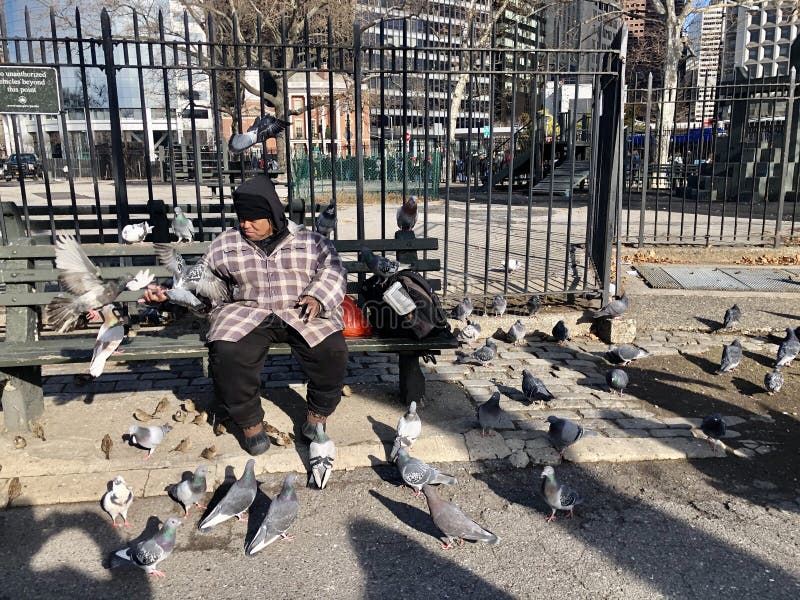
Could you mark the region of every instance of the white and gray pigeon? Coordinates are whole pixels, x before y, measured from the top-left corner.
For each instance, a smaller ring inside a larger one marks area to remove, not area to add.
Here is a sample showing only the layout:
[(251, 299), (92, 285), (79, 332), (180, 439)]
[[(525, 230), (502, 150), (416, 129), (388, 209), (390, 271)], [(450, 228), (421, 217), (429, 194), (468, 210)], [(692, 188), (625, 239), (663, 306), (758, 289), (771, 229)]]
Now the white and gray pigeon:
[(115, 353), (125, 337), (124, 327), (119, 319), (119, 315), (116, 308), (113, 304), (108, 304), (102, 307), (101, 312), (103, 318), (103, 322), (98, 332), (94, 346), (93, 353), (90, 363), (89, 372), (92, 377), (98, 377), (102, 374), (107, 360), (111, 355)]
[(547, 417), (547, 422), (550, 423), (548, 434), (549, 439), (553, 446), (561, 453), (567, 448), (582, 438), (584, 434), (584, 428), (581, 426), (567, 419), (557, 417), (552, 415)]
[(180, 518), (173, 516), (168, 518), (161, 529), (151, 538), (141, 541), (132, 548), (127, 547), (113, 553), (110, 560), (110, 567), (112, 568), (126, 564), (131, 564), (142, 569), (149, 575), (157, 577), (165, 577), (164, 573), (157, 569), (158, 564), (170, 556), (175, 546), (177, 527), (181, 525)]
[(496, 535), (480, 526), (455, 505), (440, 498), (436, 490), (429, 485), (424, 485), (422, 489), (427, 501), (432, 520), (442, 533), (442, 549), (452, 548), (456, 543), (463, 544), (463, 540), (487, 543), (494, 546), (500, 542), (500, 538)]
[(496, 344), (491, 338), (487, 338), (484, 346), (481, 347), (469, 354), (461, 354), (457, 359), (458, 364), (471, 361), (483, 365), (488, 365), (495, 358), (497, 350)]
[(319, 214), (316, 221), (316, 228), (317, 232), (328, 238), (335, 229), (337, 224), (337, 207), (335, 199), (331, 199), (326, 207)]
[(408, 411), (399, 418), (396, 430), (396, 435), (390, 455), (390, 461), (394, 461), (400, 448), (412, 449), (414, 443), (421, 434), (422, 426), (421, 420), (417, 412), (417, 403), (413, 400), (409, 406)]
[(309, 452), (309, 459), (311, 470), (309, 481), (313, 479), (318, 489), (324, 489), (328, 482), (332, 473), (336, 452), (336, 448), (334, 442), (325, 432), (325, 427), (323, 423), (316, 423), (315, 434), (310, 443)]
[(500, 317), (506, 312), (507, 306), (507, 298), (503, 295), (495, 295), (493, 298), (491, 307), (490, 308), (491, 312), (496, 316)]
[(489, 435), (494, 435), (494, 430), (498, 430), (504, 421), (504, 414), (499, 405), (501, 396), (499, 392), (494, 392), (488, 400), (477, 407), (476, 414), (481, 431), (481, 436), (485, 437)]
[(565, 342), (570, 340), (569, 330), (563, 320), (559, 320), (555, 325), (552, 330), (552, 335), (554, 339), (559, 345), (563, 345)]
[(270, 138), (275, 138), (285, 129), (289, 126), (289, 122), (279, 119), (271, 114), (265, 114), (262, 116), (257, 116), (251, 126), (243, 133), (238, 133), (231, 136), (228, 143), (229, 150), (234, 154), (240, 154), (257, 143), (261, 143)]
[(506, 272), (510, 274), (516, 270), (521, 266), (521, 262), (518, 260), (513, 258), (509, 258), (508, 261), (503, 261), (503, 267)]
[(554, 521), (558, 510), (569, 511), (569, 518), (574, 517), (574, 507), (584, 501), (577, 492), (568, 486), (559, 484), (555, 477), (555, 472), (553, 466), (546, 466), (543, 470), (541, 476), (542, 481), (541, 488), (542, 495), (551, 509), (551, 515), (546, 519), (548, 523)]
[(725, 329), (730, 329), (735, 327), (739, 322), (741, 318), (741, 310), (736, 303), (731, 308), (727, 309), (725, 313), (722, 328)]
[(595, 319), (618, 319), (622, 317), (629, 307), (629, 300), (625, 291), (621, 296), (614, 300), (613, 300), (599, 310), (595, 312), (592, 318)]
[(716, 372), (716, 374), (732, 371), (739, 365), (742, 359), (742, 348), (739, 340), (735, 339), (731, 344), (723, 346), (723, 350), (720, 367)]
[(784, 380), (780, 367), (776, 367), (773, 371), (769, 372), (765, 376), (764, 385), (770, 395), (777, 393), (781, 390)]
[(608, 357), (611, 363), (626, 365), (631, 362), (649, 356), (649, 352), (636, 346), (628, 344), (623, 344), (618, 346), (610, 346), (608, 353)]
[(244, 516), (255, 499), (257, 491), (257, 483), (254, 471), (255, 459), (248, 459), (242, 477), (233, 483), (224, 496), (214, 508), (200, 523), (198, 528), (202, 532), (206, 532), (215, 526), (235, 516), (239, 520), (245, 520)]
[(168, 424), (160, 426), (148, 426), (130, 425), (129, 430), (130, 439), (133, 443), (149, 451), (144, 460), (148, 460), (154, 451), (163, 441), (167, 433), (172, 430), (172, 426)]
[(171, 302), (189, 309), (196, 313), (206, 313), (207, 307), (200, 297), (208, 300), (212, 307), (226, 302), (230, 297), (226, 283), (212, 272), (207, 263), (205, 257), (201, 257), (195, 264), (189, 267), (182, 256), (176, 248), (168, 244), (156, 243), (154, 249), (160, 263), (171, 272), (173, 283), (171, 289), (166, 290), (165, 294)]
[(467, 321), (467, 325), (460, 329), (457, 335), (457, 340), (461, 343), (471, 345), (479, 339), (481, 332), (481, 327), (479, 323), (474, 323), (468, 320)]
[(624, 390), (627, 386), (629, 382), (629, 378), (627, 374), (623, 369), (615, 368), (606, 373), (606, 381), (611, 391), (615, 391), (622, 397)]
[(526, 327), (519, 318), (509, 329), (506, 333), (506, 340), (514, 345), (524, 345), (525, 341)]
[(776, 359), (775, 367), (791, 366), (792, 361), (795, 359), (800, 351), (800, 343), (793, 329), (786, 327), (786, 337), (781, 343), (778, 349)]
[(398, 209), (396, 215), (397, 227), (402, 231), (411, 231), (416, 224), (418, 216), (417, 197), (412, 195), (407, 198)]
[(91, 261), (73, 236), (59, 235), (56, 240), (55, 249), (55, 267), (60, 270), (59, 281), (67, 290), (68, 294), (59, 294), (46, 307), (47, 320), (57, 332), (64, 333), (73, 330), (84, 313), (95, 313), (104, 306), (113, 302), (124, 289), (135, 291), (144, 288), (154, 279), (148, 270), (139, 270), (134, 278), (129, 277), (113, 280), (103, 280), (100, 269)]
[(146, 222), (135, 224), (129, 224), (123, 227), (121, 234), (124, 241), (128, 243), (137, 243), (142, 242), (153, 230), (153, 226)]
[(297, 518), (299, 511), (299, 503), (295, 491), (296, 473), (289, 473), (285, 478), (281, 492), (271, 501), (266, 515), (256, 534), (246, 548), (246, 554), (251, 556), (275, 541), (279, 539), (285, 539), (291, 541), (293, 537), (287, 535), (287, 531)]
[(430, 484), (434, 485), (441, 484), (453, 485), (457, 483), (457, 479), (453, 476), (442, 473), (437, 469), (419, 459), (410, 457), (406, 448), (400, 448), (397, 454), (396, 463), (401, 477), (405, 483), (415, 490), (415, 495), (419, 496), (423, 485)]
[(183, 241), (192, 242), (195, 232), (194, 224), (184, 213), (180, 207), (174, 207), (174, 217), (172, 221), (172, 230), (179, 243)]
[(375, 274), (383, 278), (387, 278), (395, 274), (399, 271), (409, 268), (409, 265), (403, 264), (398, 262), (375, 254), (367, 247), (362, 247), (359, 256), (360, 260)]
[(112, 517), (112, 527), (117, 528), (117, 517), (121, 516), (123, 519), (123, 527), (130, 527), (131, 525), (127, 518), (127, 513), (133, 502), (134, 497), (132, 488), (128, 486), (123, 477), (118, 475), (113, 479), (111, 488), (103, 497), (101, 501), (101, 507)]
[(190, 507), (193, 505), (198, 508), (204, 509), (207, 506), (202, 502), (207, 492), (207, 480), (208, 466), (198, 466), (191, 477), (186, 479), (175, 485), (172, 490), (175, 497), (182, 505), (185, 511), (184, 518), (188, 517)]
[(529, 316), (535, 316), (541, 309), (542, 304), (539, 296), (531, 296), (527, 302), (526, 307), (528, 311)]
[(528, 402), (544, 401), (545, 402), (552, 400), (554, 397), (541, 380), (533, 375), (529, 370), (523, 368), (522, 375), (522, 391), (525, 398)]
[(453, 308), (452, 315), (453, 318), (459, 320), (466, 321), (473, 311), (473, 304), (471, 298), (466, 297)]

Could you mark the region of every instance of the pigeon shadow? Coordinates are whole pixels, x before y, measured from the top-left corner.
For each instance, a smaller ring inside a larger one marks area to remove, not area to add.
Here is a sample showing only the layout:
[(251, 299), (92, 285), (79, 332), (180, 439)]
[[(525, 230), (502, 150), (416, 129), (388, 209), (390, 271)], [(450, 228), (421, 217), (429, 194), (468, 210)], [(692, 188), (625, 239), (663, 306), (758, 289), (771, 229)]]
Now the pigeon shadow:
[(248, 517), (246, 532), (243, 547), (244, 550), (256, 535), (271, 505), (272, 499), (262, 491), (261, 486), (257, 486), (256, 495), (254, 500), (250, 507)]
[(390, 463), (386, 460), (382, 460), (372, 454), (367, 457), (370, 461), (372, 470), (386, 483), (400, 487), (405, 485), (394, 463)]
[(305, 423), (307, 415), (307, 407), (306, 400), (298, 393), (294, 389), (288, 388), (275, 388), (269, 390), (268, 400), (287, 415), (291, 420), (293, 424), (293, 431), (296, 441), (305, 439), (302, 435), (302, 425)]
[[(374, 490), (369, 490), (370, 495), (380, 502), (399, 520), (411, 528), (428, 535), (438, 540), (441, 533), (433, 523), (429, 514), (425, 511), (410, 504), (391, 499)], [(426, 502), (424, 498), (414, 498), (420, 500), (424, 503)]]
[(765, 393), (768, 391), (762, 386), (741, 377), (733, 377), (731, 381), (732, 385), (743, 395), (751, 396), (757, 393)]
[(391, 448), (394, 442), (396, 435), (396, 428), (393, 428), (383, 422), (376, 420), (373, 416), (369, 415), (367, 419), (370, 423), (373, 431), (378, 440), (381, 442), (384, 448), (385, 460), (387, 463), (390, 459)]
[(689, 362), (693, 364), (708, 374), (715, 374), (719, 367), (719, 365), (702, 356), (690, 354), (682, 354), (683, 357)]
[(707, 333), (712, 333), (722, 328), (723, 323), (715, 320), (702, 317), (694, 316), (695, 320), (707, 326), (709, 329)]
[(233, 467), (229, 465), (225, 467), (225, 477), (222, 483), (217, 487), (208, 503), (205, 511), (201, 516), (198, 522), (198, 531), (205, 533), (199, 529), (199, 523), (203, 521), (208, 515), (212, 513), (216, 506), (220, 502), (221, 502), (237, 478)]
[(775, 365), (775, 361), (767, 356), (747, 350), (743, 350), (743, 357), (746, 357), (763, 366), (772, 369)]
[(763, 310), (762, 308), (761, 312), (775, 316), (788, 319), (794, 321), (800, 319), (800, 315), (794, 314), (783, 313), (771, 311)]

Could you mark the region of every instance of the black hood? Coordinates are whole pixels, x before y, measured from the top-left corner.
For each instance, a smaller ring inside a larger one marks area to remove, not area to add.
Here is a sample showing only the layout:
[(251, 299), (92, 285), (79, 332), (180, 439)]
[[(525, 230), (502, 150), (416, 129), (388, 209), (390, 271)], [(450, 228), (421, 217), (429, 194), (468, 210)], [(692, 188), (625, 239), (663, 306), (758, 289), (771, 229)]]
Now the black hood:
[(233, 193), (234, 208), (239, 219), (250, 220), (262, 218), (268, 218), (272, 223), (275, 234), (287, 229), (288, 221), (284, 211), (284, 207), (279, 199), (272, 179), (264, 174), (259, 174), (246, 181), (237, 187)]

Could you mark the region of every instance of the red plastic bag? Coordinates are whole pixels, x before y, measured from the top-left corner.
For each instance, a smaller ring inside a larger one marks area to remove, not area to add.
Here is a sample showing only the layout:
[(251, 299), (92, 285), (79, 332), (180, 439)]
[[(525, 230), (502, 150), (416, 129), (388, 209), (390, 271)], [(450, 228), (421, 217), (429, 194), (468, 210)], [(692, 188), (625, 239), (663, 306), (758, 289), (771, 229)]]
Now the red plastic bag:
[(366, 317), (350, 296), (346, 295), (341, 305), (343, 309), (343, 318), (345, 327), (343, 333), (344, 337), (359, 337), (370, 336), (372, 332), (368, 319)]

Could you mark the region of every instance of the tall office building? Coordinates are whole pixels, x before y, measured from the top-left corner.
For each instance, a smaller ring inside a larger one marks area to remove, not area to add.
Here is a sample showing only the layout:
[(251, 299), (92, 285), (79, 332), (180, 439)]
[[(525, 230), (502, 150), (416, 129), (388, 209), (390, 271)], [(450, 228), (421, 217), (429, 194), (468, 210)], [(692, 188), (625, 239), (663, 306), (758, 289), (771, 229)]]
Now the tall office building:
[(647, 0), (623, 0), (623, 6), (627, 13), (622, 16), (628, 27), (630, 37), (634, 39), (638, 39), (643, 37), (646, 29), (646, 23), (644, 18), (647, 8)]
[(711, 4), (701, 13), (701, 27), (699, 49), (697, 57), (696, 85), (698, 86), (694, 109), (694, 121), (703, 122), (708, 119), (713, 119), (715, 114), (714, 91), (718, 83), (719, 71), (725, 36), (725, 29), (727, 22), (725, 4), (719, 0), (712, 0)]
[(724, 79), (731, 77), (735, 68), (744, 67), (751, 78), (756, 78), (788, 75), (791, 45), (800, 32), (800, 17), (795, 10), (795, 2), (784, 0), (766, 0), (763, 4), (753, 7), (734, 7), (729, 9), (729, 13), (722, 69)]

